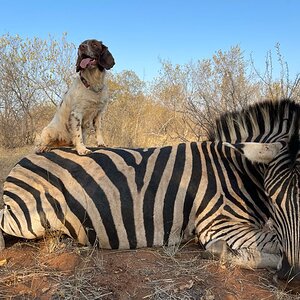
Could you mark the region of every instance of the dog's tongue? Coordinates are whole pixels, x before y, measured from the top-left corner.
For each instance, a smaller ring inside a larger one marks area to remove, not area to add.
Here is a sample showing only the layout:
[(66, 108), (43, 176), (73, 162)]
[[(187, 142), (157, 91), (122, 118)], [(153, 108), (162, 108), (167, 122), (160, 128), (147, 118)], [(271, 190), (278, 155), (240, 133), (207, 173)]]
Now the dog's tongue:
[(94, 61), (94, 59), (90, 58), (84, 58), (80, 63), (80, 67), (84, 69), (90, 64), (92, 64)]

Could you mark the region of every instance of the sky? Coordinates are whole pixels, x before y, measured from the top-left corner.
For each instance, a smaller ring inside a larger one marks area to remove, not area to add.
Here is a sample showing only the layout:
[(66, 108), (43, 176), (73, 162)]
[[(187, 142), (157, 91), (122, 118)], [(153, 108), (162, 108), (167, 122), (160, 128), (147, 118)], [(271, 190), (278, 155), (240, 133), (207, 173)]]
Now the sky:
[(133, 70), (142, 80), (150, 81), (157, 76), (161, 66), (161, 60), (167, 60), (173, 63), (182, 65), (194, 61), (211, 58), (218, 50), (227, 51), (233, 46), (238, 45), (244, 52), (245, 59), (249, 59), (251, 55), (257, 68), (262, 71), (268, 50), (275, 54), (275, 45), (279, 42), (281, 51), (288, 64), (291, 76), (300, 73), (300, 40), (299, 36), (300, 22), (300, 1), (296, 0), (187, 0), (183, 1), (173, 0), (97, 0), (82, 1), (54, 0), (13, 0), (7, 1), (1, 0), (0, 34), (18, 35), (24, 38), (36, 37), (46, 39), (50, 36), (60, 40), (63, 34), (67, 32), (67, 40), (78, 46), (83, 40), (94, 38), (103, 41), (115, 58), (116, 64), (112, 70), (117, 73), (126, 70)]

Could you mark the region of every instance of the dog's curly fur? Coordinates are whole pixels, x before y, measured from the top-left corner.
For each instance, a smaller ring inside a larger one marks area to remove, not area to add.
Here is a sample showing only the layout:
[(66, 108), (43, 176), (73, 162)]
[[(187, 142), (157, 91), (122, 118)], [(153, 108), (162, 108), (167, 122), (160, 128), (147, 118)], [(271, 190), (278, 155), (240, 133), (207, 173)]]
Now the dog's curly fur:
[(86, 131), (92, 123), (96, 132), (97, 146), (105, 146), (102, 135), (101, 130), (102, 117), (108, 103), (107, 90), (104, 80), (106, 71), (114, 66), (115, 62), (113, 57), (106, 46), (101, 42), (93, 39), (94, 40), (87, 40), (81, 43), (78, 49), (78, 56), (76, 64), (76, 75), (70, 87), (59, 106), (51, 122), (42, 131), (40, 140), (36, 148), (37, 153), (48, 151), (53, 147), (68, 146), (74, 146), (79, 155), (85, 155), (92, 152), (85, 147), (85, 141)]

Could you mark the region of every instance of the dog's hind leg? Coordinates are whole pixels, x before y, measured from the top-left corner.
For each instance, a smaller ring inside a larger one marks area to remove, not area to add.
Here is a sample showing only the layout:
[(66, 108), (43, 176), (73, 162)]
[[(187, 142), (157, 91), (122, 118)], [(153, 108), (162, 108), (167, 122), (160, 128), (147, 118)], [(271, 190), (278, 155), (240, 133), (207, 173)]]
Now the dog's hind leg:
[(51, 130), (51, 128), (47, 126), (43, 129), (39, 140), (35, 148), (35, 153), (38, 153), (47, 152), (51, 150), (51, 147), (53, 143), (57, 138), (55, 131)]

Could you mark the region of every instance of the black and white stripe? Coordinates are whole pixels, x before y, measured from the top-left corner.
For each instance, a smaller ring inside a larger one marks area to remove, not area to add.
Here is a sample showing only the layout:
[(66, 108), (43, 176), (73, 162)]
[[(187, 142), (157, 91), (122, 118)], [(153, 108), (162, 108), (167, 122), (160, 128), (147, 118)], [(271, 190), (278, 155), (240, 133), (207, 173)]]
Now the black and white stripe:
[(98, 238), (101, 247), (108, 248), (133, 248), (166, 244), (172, 239), (179, 239), (181, 234), (193, 230), (190, 216), (196, 191), (193, 176), (198, 173), (199, 167), (197, 160), (192, 158), (197, 154), (198, 148), (197, 143), (191, 143), (170, 147), (142, 149), (103, 149), (95, 151), (91, 155), (81, 157), (71, 150), (57, 150), (41, 155), (30, 155), (20, 161), (10, 174), (5, 183), (4, 199), (6, 206), (2, 216), (1, 225), (4, 231), (21, 237), (32, 238), (40, 236), (47, 230), (59, 229), (84, 244), (94, 244)]
[[(20, 237), (33, 238), (41, 236), (48, 230), (60, 230), (84, 244), (93, 244), (99, 241), (100, 247), (117, 249), (146, 247), (178, 243), (182, 237), (186, 238), (191, 237), (195, 228), (201, 243), (205, 245), (211, 240), (217, 238), (229, 239), (238, 229), (212, 233), (226, 221), (228, 216), (251, 222), (259, 228), (269, 216), (263, 201), (258, 202), (263, 196), (258, 182), (253, 181), (247, 174), (246, 168), (252, 168), (251, 173), (256, 171), (238, 152), (222, 143), (203, 142), (182, 144), (170, 147), (142, 149), (98, 149), (88, 156), (79, 156), (72, 150), (57, 150), (41, 155), (30, 155), (21, 160), (11, 172), (5, 183), (4, 200), (6, 205), (1, 220), (1, 227), (6, 232)], [(241, 243), (234, 240), (229, 244), (234, 248), (238, 248)]]

